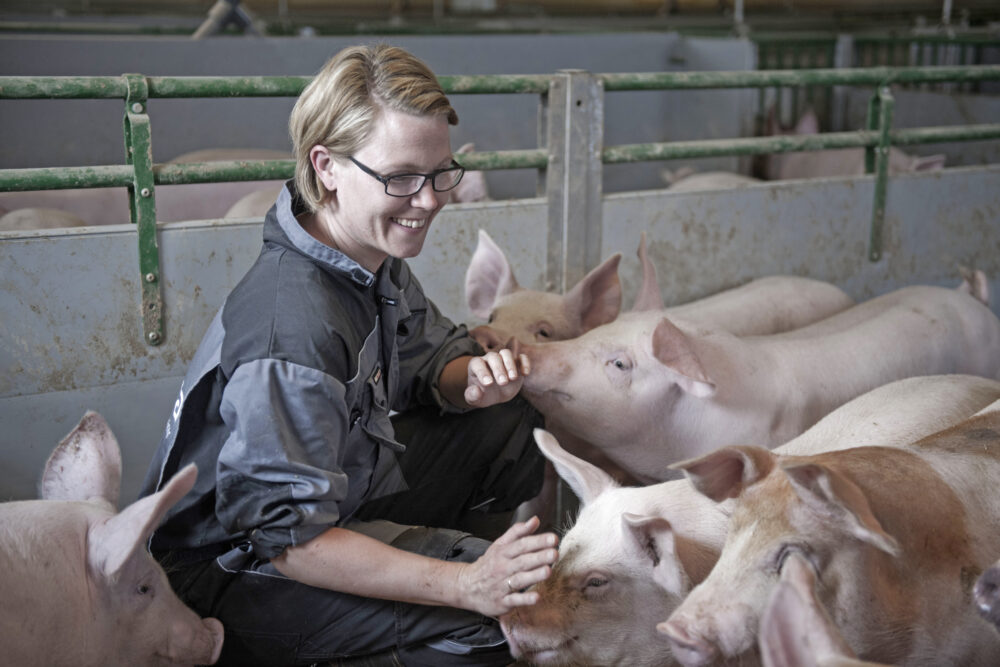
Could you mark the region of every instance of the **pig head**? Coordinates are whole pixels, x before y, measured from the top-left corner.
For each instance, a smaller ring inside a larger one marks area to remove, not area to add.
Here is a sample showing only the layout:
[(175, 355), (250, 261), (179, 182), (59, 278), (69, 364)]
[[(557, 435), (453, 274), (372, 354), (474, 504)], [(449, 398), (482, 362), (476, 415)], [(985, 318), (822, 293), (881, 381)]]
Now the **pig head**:
[[(705, 577), (715, 558), (711, 550), (686, 536), (697, 533), (700, 519), (710, 523), (721, 512), (680, 480), (651, 487), (621, 487), (605, 471), (564, 451), (551, 433), (538, 429), (534, 435), (539, 448), (581, 500), (582, 506), (576, 525), (560, 543), (560, 555), (550, 577), (533, 588), (541, 596), (536, 605), (521, 607), (499, 619), (515, 658), (537, 665), (661, 665), (670, 661), (670, 646), (654, 632), (655, 620), (675, 607), (691, 587), (690, 576)], [(671, 504), (682, 517), (680, 535), (663, 515)]]
[(217, 619), (201, 619), (173, 593), (162, 569), (147, 551), (145, 543), (168, 509), (193, 486), (197, 472), (193, 465), (184, 468), (160, 491), (117, 512), (121, 467), (119, 447), (104, 419), (90, 411), (50, 455), (41, 480), (41, 499), (0, 504), (0, 581), (5, 601), (0, 610), (0, 634), (4, 639), (4, 660), (11, 664), (33, 666), (76, 665), (109, 666), (214, 664), (220, 655), (224, 628)]
[(512, 338), (524, 342), (541, 342), (573, 338), (592, 328), (615, 319), (620, 311), (622, 292), (617, 268), (622, 255), (615, 254), (590, 272), (564, 295), (527, 289), (520, 286), (504, 253), (484, 230), (480, 230), (477, 245), (466, 273), (465, 290), (469, 309), (476, 317), (488, 321), (487, 325), (473, 329), (471, 333), (486, 350), (500, 349)]
[(969, 601), (974, 575), (988, 564), (988, 550), (1000, 548), (1000, 502), (989, 498), (1000, 470), (1000, 411), (975, 417), (904, 448), (863, 447), (805, 457), (781, 456), (757, 447), (725, 447), (701, 458), (676, 464), (699, 491), (717, 502), (733, 499), (728, 536), (718, 561), (710, 574), (658, 629), (670, 639), (676, 658), (685, 665), (709, 665), (731, 660), (753, 662), (761, 616), (789, 556), (797, 553), (811, 566), (819, 583), (818, 598), (850, 646), (863, 660), (920, 665), (993, 665), (1000, 649), (1000, 638), (976, 614)]

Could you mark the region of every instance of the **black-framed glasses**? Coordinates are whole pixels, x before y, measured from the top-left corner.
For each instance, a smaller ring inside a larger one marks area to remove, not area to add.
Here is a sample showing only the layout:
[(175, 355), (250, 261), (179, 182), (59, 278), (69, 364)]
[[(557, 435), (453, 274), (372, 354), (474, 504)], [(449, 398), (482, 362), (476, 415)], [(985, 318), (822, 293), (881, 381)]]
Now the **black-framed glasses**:
[(381, 176), (372, 169), (356, 160), (353, 156), (349, 156), (350, 160), (360, 169), (383, 184), (387, 195), (398, 197), (406, 197), (414, 195), (421, 190), (425, 183), (430, 179), (433, 190), (437, 192), (445, 192), (457, 187), (466, 170), (453, 159), (448, 167), (428, 173), (406, 173), (389, 176)]

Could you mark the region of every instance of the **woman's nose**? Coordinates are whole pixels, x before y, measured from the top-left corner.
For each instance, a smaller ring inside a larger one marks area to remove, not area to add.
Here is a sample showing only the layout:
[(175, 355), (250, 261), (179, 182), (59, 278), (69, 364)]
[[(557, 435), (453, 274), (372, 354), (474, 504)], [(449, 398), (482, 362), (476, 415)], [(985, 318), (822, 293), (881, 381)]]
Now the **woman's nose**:
[(430, 179), (427, 179), (421, 188), (411, 196), (411, 204), (416, 207), (420, 208), (429, 209), (437, 208), (440, 204), (439, 196), (447, 196), (448, 193), (439, 193), (434, 190)]

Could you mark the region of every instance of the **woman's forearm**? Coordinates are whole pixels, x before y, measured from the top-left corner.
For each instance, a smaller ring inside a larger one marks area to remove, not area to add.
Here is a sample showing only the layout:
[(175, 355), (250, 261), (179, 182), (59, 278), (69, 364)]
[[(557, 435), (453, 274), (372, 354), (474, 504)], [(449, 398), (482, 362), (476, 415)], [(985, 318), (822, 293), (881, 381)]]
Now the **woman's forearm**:
[(462, 599), (458, 584), (460, 571), (468, 564), (439, 560), (394, 548), (367, 536), (344, 528), (333, 527), (303, 545), (289, 547), (272, 562), (279, 572), (292, 579), (313, 586), (366, 597), (393, 600), (426, 605), (442, 605), (467, 608), (468, 601)]

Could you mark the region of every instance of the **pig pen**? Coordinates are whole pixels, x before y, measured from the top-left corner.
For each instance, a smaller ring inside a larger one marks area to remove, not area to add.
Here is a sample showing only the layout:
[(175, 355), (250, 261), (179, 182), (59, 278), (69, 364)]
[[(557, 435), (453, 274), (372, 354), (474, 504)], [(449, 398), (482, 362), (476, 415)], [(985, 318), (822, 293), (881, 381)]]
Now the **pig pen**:
[[(701, 72), (754, 70), (754, 45), (742, 39), (696, 39), (675, 35), (631, 35), (494, 38), (441, 38), (392, 38), (424, 59), (440, 74), (540, 74), (547, 82), (539, 115), (539, 93), (462, 94), (462, 84), (499, 85), (503, 77), (450, 83), (462, 122), (453, 132), (454, 145), (474, 140), (481, 155), (469, 157), (469, 167), (488, 169), (495, 201), (450, 205), (438, 217), (422, 254), (410, 262), (429, 295), (448, 317), (474, 325), (463, 298), (464, 272), (482, 228), (506, 251), (522, 286), (563, 290), (610, 253), (624, 253), (621, 271), (627, 308), (640, 281), (635, 251), (644, 230), (667, 303), (682, 303), (766, 274), (790, 273), (833, 282), (859, 301), (908, 284), (957, 285), (960, 265), (985, 270), (994, 294), (1000, 289), (1000, 164), (986, 163), (882, 180), (872, 176), (761, 183), (739, 189), (681, 193), (663, 189), (658, 173), (662, 160), (679, 160), (676, 144), (750, 135), (757, 98), (750, 89), (638, 90), (635, 75), (601, 78), (589, 72)], [(137, 268), (137, 233), (131, 224), (0, 234), (4, 289), (0, 301), (0, 419), (0, 492), (4, 499), (31, 498), (47, 454), (88, 408), (104, 414), (121, 442), (124, 463), (123, 502), (133, 500), (175, 400), (182, 376), (211, 317), (259, 252), (261, 221), (212, 219), (155, 224), (163, 338), (151, 345), (144, 335), (143, 274)], [(331, 53), (357, 39), (261, 40), (253, 45), (164, 39), (140, 42), (2, 38), (1, 75), (109, 75), (124, 48), (134, 72), (206, 74), (191, 63), (215, 63), (212, 74), (234, 75), (232, 61), (261, 74), (314, 72)], [(120, 100), (18, 100), (18, 114), (5, 114), (3, 169), (121, 163)], [(291, 99), (225, 99), (222, 113), (206, 116), (194, 100), (150, 100), (155, 163), (223, 137), (232, 145), (287, 149), (283, 133)], [(725, 155), (718, 146), (691, 145), (698, 168), (745, 169), (749, 153)], [(934, 97), (945, 108), (996, 118), (994, 98)], [(117, 125), (118, 138), (67, 135), (66, 113), (77, 127)], [(873, 206), (882, 198), (878, 260), (872, 261)], [(28, 129), (41, 122), (56, 129), (42, 134)], [(519, 160), (526, 169), (503, 167)], [(650, 148), (635, 142), (664, 142)]]

